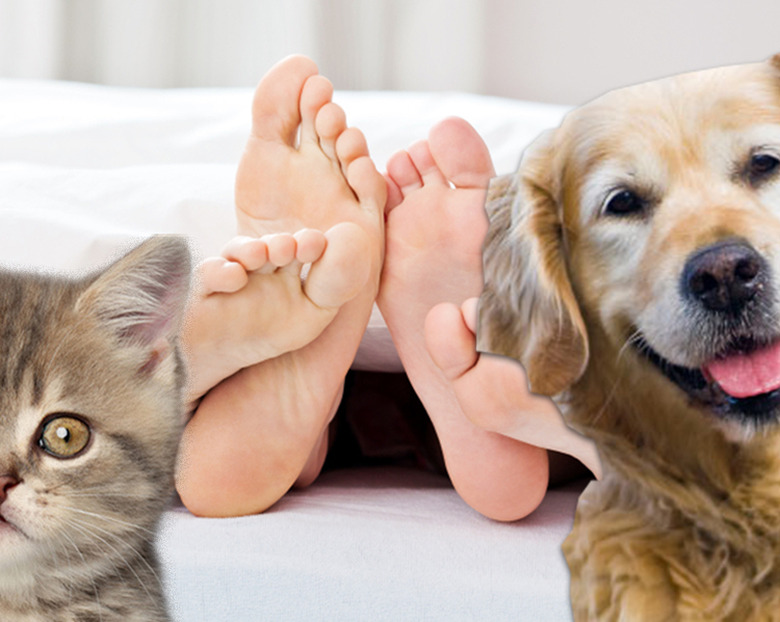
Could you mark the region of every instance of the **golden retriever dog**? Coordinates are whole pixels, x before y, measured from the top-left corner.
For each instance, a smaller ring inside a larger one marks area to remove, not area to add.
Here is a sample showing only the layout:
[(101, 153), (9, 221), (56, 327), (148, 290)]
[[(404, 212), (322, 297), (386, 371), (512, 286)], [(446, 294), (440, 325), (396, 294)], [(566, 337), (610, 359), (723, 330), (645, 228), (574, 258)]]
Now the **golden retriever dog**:
[(589, 484), (579, 501), (574, 527), (563, 548), (571, 571), (572, 604), (575, 620), (664, 621), (683, 620), (780, 621), (780, 61), (780, 54), (766, 62), (692, 73), (615, 91), (567, 114), (560, 127), (541, 136), (525, 152), (516, 174), (492, 181), (487, 206), (491, 223), (484, 250), (485, 288), (480, 301), (478, 350), (515, 357), (524, 365), (532, 392), (553, 396), (568, 423), (597, 442), (604, 470), (603, 480)]

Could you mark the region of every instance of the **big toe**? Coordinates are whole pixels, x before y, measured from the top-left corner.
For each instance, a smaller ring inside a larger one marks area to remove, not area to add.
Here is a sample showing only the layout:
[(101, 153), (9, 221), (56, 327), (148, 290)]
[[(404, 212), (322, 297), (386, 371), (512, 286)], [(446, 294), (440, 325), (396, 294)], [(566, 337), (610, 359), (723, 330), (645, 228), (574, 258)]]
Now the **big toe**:
[(255, 137), (271, 141), (282, 142), (291, 146), (295, 144), (301, 119), (299, 103), (304, 84), (310, 77), (318, 74), (317, 66), (312, 60), (304, 56), (297, 55), (288, 57), (276, 64), (261, 80), (255, 92), (252, 110), (252, 132)]
[(444, 303), (437, 305), (430, 310), (425, 321), (425, 337), (426, 345), (433, 361), (442, 371), (447, 379), (451, 382), (456, 380), (474, 367), (478, 360), (478, 355), (476, 348), (475, 336), (469, 325), (473, 324), (470, 317), (473, 313), (472, 307), (476, 304), (476, 299), (468, 299), (461, 308), (451, 303)]
[(370, 263), (371, 241), (369, 235), (360, 227), (354, 223), (346, 222), (334, 226), (326, 232), (327, 246), (320, 259), (312, 264), (304, 285), (304, 293), (317, 307), (334, 309), (339, 307), (355, 297), (367, 283), (370, 275)]
[(429, 135), (430, 151), (439, 168), (446, 178), (458, 188), (487, 188), (490, 179), (496, 175), (487, 146), (474, 128), (462, 118), (452, 117), (440, 122), (431, 129)]

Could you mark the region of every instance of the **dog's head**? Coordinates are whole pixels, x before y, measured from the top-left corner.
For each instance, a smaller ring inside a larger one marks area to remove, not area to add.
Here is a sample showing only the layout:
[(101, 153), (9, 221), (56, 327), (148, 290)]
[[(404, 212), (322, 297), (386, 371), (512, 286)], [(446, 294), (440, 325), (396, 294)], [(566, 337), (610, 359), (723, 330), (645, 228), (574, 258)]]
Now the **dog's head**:
[(485, 248), (485, 289), (480, 303), (479, 350), (513, 356), (525, 365), (532, 391), (554, 395), (572, 387), (593, 367), (605, 363), (632, 367), (699, 411), (715, 415), (729, 426), (748, 430), (780, 419), (780, 54), (765, 63), (697, 72), (616, 91), (568, 114), (560, 127), (542, 136), (526, 150), (516, 176), (495, 180), (487, 200), (491, 226)]

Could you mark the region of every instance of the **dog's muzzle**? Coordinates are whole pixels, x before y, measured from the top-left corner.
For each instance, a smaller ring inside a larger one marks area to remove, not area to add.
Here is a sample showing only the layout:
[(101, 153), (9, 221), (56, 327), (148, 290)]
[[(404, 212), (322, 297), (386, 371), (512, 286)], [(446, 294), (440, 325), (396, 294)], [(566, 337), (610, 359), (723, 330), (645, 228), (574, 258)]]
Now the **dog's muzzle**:
[(691, 254), (684, 265), (679, 284), (681, 297), (695, 320), (696, 329), (690, 337), (699, 351), (707, 352), (705, 365), (693, 368), (676, 365), (664, 358), (643, 336), (636, 341), (638, 350), (664, 374), (698, 404), (723, 417), (758, 424), (776, 422), (780, 417), (780, 332), (773, 300), (772, 276), (770, 266), (760, 253), (744, 240), (732, 238), (714, 243)]

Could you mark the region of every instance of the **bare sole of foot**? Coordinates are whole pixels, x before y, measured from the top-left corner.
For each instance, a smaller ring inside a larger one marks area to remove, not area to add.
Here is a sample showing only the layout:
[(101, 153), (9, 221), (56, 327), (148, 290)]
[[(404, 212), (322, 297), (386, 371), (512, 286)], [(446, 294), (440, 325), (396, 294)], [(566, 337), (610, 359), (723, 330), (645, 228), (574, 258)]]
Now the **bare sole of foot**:
[[(487, 148), (473, 128), (460, 119), (448, 119), (431, 129), (429, 138), (394, 156), (388, 163), (388, 190), (386, 254), (378, 303), (410, 380), (431, 418), (442, 446), (447, 469), (454, 486), (464, 500), (479, 512), (498, 520), (514, 520), (525, 516), (538, 506), (546, 491), (548, 480), (548, 457), (544, 449), (523, 443), (475, 425), (465, 411), (468, 404), (461, 401), (450, 380), (432, 360), (425, 343), (425, 319), (434, 306), (447, 302), (459, 306), (468, 298), (479, 296), (482, 289), (482, 245), (487, 226), (484, 204), (487, 185), (494, 173)], [(476, 385), (474, 399), (485, 398), (483, 390)]]
[(261, 82), (254, 98), (252, 132), (239, 167), (236, 184), (238, 232), (243, 235), (259, 236), (311, 227), (325, 232), (341, 223), (351, 223), (352, 238), (341, 242), (340, 265), (318, 273), (313, 265), (306, 282), (306, 296), (321, 300), (344, 283), (363, 282), (355, 296), (339, 307), (333, 318), (315, 338), (299, 348), (244, 369), (220, 383), (205, 396), (184, 433), (177, 484), (184, 504), (196, 514), (215, 516), (241, 515), (261, 512), (277, 501), (294, 483), (307, 484), (318, 474), (325, 456), (327, 427), (341, 398), (343, 382), (367, 324), (377, 292), (383, 254), (383, 208), (385, 201), (385, 182), (369, 158), (365, 139), (359, 131), (347, 127), (344, 112), (331, 101), (333, 86), (318, 74), (315, 64), (304, 57), (290, 57), (271, 70)]
[(476, 352), (477, 298), (468, 299), (461, 307), (446, 303), (433, 307), (426, 320), (426, 344), (433, 360), (442, 371), (464, 412), (471, 422), (481, 428), (527, 443), (574, 457), (584, 465), (597, 477), (601, 477), (601, 466), (595, 444), (566, 425), (559, 411), (550, 398), (533, 394), (528, 391), (527, 378), (521, 364), (509, 358)]

